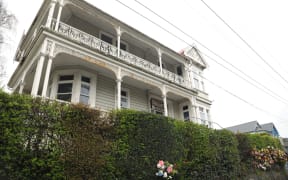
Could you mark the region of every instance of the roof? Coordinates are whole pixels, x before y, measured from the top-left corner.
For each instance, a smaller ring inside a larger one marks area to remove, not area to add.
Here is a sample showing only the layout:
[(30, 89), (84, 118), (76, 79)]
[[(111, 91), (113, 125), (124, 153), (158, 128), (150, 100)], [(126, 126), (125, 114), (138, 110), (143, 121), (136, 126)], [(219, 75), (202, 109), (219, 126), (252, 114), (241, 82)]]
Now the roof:
[(242, 133), (255, 132), (259, 130), (260, 128), (261, 130), (261, 128), (260, 124), (256, 121), (252, 121), (250, 122), (244, 123), (239, 125), (228, 127), (226, 129), (231, 131), (235, 133)]
[(268, 123), (264, 124), (261, 124), (262, 130), (265, 131), (272, 131), (274, 127), (274, 124), (272, 123)]

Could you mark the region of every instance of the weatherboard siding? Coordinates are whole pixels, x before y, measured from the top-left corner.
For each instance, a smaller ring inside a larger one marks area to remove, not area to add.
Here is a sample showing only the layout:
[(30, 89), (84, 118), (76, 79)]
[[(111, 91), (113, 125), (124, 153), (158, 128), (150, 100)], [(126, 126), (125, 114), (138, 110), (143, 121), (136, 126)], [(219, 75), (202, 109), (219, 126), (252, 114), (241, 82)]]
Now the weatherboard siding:
[(148, 108), (148, 99), (146, 91), (132, 86), (131, 85), (123, 84), (123, 88), (129, 89), (130, 101), (130, 109), (132, 109), (140, 111), (146, 111), (146, 113), (149, 109)]
[(96, 107), (102, 110), (110, 110), (115, 109), (115, 99), (116, 101), (115, 94), (115, 87), (116, 83), (115, 80), (112, 79), (101, 75), (98, 75), (97, 79), (96, 96)]

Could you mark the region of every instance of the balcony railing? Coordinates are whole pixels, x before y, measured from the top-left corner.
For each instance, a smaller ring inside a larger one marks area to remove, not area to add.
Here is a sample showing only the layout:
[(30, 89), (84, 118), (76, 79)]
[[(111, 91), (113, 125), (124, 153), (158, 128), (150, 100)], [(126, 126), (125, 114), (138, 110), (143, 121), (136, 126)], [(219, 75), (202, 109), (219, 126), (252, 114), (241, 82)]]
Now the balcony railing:
[[(184, 80), (184, 78), (183, 77), (176, 74), (165, 69), (162, 70), (162, 74), (160, 67), (148, 61), (130, 53), (126, 51), (122, 50), (120, 50), (120, 56), (118, 57), (117, 51), (117, 47), (116, 47), (82, 31), (73, 27), (62, 22), (60, 22), (56, 32), (70, 39), (75, 41), (86, 45), (101, 52), (119, 59), (129, 64), (137, 67), (154, 74), (174, 83), (180, 85), (189, 89), (193, 89), (192, 84), (190, 81)], [(55, 19), (53, 22), (54, 26), (56, 24)]]

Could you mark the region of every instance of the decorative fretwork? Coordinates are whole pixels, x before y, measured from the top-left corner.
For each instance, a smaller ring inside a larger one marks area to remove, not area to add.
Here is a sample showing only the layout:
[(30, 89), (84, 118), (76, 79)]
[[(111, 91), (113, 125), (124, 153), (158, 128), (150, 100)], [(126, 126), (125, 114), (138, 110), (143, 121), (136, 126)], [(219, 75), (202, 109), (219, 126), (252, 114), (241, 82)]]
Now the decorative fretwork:
[[(192, 89), (192, 85), (189, 81), (185, 81), (183, 77), (169, 71), (165, 69), (163, 69), (161, 74), (161, 70), (159, 66), (152, 63), (139, 57), (128, 52), (123, 50), (120, 50), (119, 57), (118, 56), (118, 51), (117, 47), (114, 46), (99, 39), (80, 30), (70, 26), (64, 23), (60, 22), (57, 30), (55, 31), (62, 35), (72, 40), (90, 47), (120, 60), (121, 60), (126, 63), (144, 70), (154, 74), (162, 77), (169, 81), (190, 89)], [(55, 21), (52, 23), (55, 24)]]

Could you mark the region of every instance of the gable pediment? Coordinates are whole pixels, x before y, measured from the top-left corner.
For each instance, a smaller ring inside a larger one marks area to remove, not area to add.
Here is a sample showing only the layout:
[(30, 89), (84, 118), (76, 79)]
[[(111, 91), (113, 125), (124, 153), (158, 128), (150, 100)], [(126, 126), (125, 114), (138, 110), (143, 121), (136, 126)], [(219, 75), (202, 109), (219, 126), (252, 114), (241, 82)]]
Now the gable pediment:
[(200, 53), (197, 49), (196, 47), (192, 47), (188, 46), (190, 47), (185, 48), (183, 51), (184, 56), (189, 58), (190, 59), (195, 63), (198, 64), (204, 68), (208, 67), (207, 66), (207, 64), (203, 58), (200, 54)]

